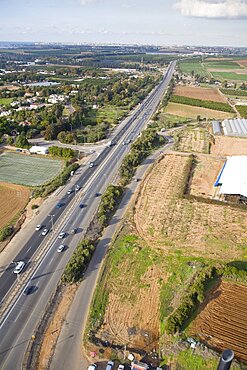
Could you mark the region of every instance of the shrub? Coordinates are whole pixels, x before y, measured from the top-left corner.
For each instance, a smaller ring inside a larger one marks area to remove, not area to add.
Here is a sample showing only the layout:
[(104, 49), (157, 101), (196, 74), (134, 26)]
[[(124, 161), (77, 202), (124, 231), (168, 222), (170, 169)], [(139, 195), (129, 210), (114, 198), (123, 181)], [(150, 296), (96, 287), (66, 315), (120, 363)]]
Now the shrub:
[(106, 226), (120, 200), (123, 192), (123, 190), (121, 186), (109, 185), (103, 195), (100, 203), (97, 215), (100, 222), (103, 226)]
[(0, 242), (1, 242), (7, 239), (13, 232), (13, 227), (14, 226), (10, 225), (8, 226), (7, 226), (0, 230)]
[(39, 208), (39, 205), (35, 204), (34, 203), (31, 207), (32, 210)]

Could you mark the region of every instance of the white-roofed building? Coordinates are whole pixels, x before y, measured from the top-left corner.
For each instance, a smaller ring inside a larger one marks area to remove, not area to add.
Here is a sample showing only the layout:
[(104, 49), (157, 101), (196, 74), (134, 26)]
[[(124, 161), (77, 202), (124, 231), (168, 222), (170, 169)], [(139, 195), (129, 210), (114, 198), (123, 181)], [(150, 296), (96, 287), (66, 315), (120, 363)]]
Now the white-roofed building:
[(214, 186), (220, 186), (219, 194), (226, 195), (232, 195), (241, 196), (247, 199), (247, 156), (234, 156), (230, 157), (227, 157), (227, 160)]

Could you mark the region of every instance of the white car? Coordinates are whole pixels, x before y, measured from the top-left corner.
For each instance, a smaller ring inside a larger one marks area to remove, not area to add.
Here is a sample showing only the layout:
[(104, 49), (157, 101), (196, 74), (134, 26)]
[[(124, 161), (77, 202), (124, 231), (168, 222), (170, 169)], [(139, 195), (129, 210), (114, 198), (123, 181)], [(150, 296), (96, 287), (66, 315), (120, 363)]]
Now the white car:
[(24, 269), (25, 265), (25, 262), (21, 261), (19, 261), (16, 265), (14, 271), (12, 271), (16, 274), (22, 273), (20, 272)]
[(113, 368), (114, 364), (114, 362), (112, 361), (108, 361), (107, 365), (105, 370), (111, 370)]
[(46, 227), (42, 232), (43, 237), (44, 236), (47, 235), (47, 234), (49, 231)]
[(70, 195), (73, 191), (74, 190), (70, 188), (67, 192), (67, 194), (69, 194)]
[(79, 191), (81, 188), (79, 185), (75, 185), (75, 191)]
[(97, 369), (97, 365), (95, 364), (91, 364), (88, 368), (88, 370), (93, 370)]
[(121, 364), (119, 365), (117, 370), (124, 370), (125, 369), (124, 365)]
[(94, 163), (92, 162), (90, 162), (89, 166), (90, 168), (94, 167)]
[(42, 227), (42, 225), (38, 224), (35, 229), (37, 231), (39, 231)]
[(66, 233), (64, 232), (60, 232), (59, 236), (58, 237), (59, 239), (63, 239), (65, 237)]
[(63, 251), (65, 249), (65, 245), (60, 245), (57, 250), (58, 253), (59, 251), (59, 253)]

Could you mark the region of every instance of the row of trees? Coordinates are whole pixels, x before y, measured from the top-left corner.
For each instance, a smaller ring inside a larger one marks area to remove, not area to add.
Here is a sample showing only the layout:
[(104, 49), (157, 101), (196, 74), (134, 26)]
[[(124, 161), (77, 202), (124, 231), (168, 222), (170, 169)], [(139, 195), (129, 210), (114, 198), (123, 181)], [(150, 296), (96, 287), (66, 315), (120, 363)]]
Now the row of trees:
[(123, 189), (121, 186), (109, 185), (103, 195), (101, 199), (101, 200), (97, 214), (97, 216), (102, 226), (106, 226), (115, 210), (121, 198), (123, 193)]
[(68, 284), (70, 283), (74, 283), (80, 280), (83, 276), (84, 271), (85, 271), (88, 264), (95, 249), (95, 248), (94, 244), (90, 241), (85, 239), (80, 242), (77, 247), (71, 258), (66, 266), (64, 273), (62, 277), (62, 281)]
[(120, 168), (121, 185), (126, 185), (130, 181), (134, 174), (136, 169), (141, 162), (149, 155), (154, 148), (165, 144), (166, 140), (164, 137), (157, 134), (156, 129), (148, 128), (142, 132), (141, 136), (132, 144), (130, 152), (125, 157)]
[(67, 159), (75, 157), (76, 154), (74, 150), (70, 148), (61, 147), (53, 146), (51, 147), (49, 147), (49, 154), (52, 156), (59, 157)]
[(188, 105), (201, 107), (224, 112), (234, 113), (234, 111), (231, 106), (226, 103), (210, 101), (198, 99), (187, 97), (175, 95), (174, 94), (170, 100), (170, 101), (176, 103)]

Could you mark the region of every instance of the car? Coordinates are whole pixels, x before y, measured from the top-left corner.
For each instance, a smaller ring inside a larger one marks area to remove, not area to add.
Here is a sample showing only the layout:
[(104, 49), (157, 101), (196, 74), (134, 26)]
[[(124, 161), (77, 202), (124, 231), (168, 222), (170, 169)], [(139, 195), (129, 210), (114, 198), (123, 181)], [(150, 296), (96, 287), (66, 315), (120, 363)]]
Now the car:
[(131, 143), (131, 140), (129, 138), (127, 141), (126, 139), (123, 143), (123, 145), (127, 145)]
[(117, 369), (118, 370), (124, 370), (125, 368), (125, 366), (121, 364), (120, 364)]
[(135, 178), (134, 180), (135, 182), (139, 182), (141, 180), (139, 178)]
[(93, 370), (97, 369), (97, 365), (95, 364), (91, 364), (88, 368), (88, 370)]
[(28, 286), (24, 289), (23, 293), (24, 295), (28, 295), (32, 293), (32, 291), (33, 293), (35, 289), (36, 291), (36, 286), (34, 285), (30, 285), (32, 286)]
[(114, 362), (112, 361), (108, 361), (107, 365), (105, 370), (111, 370), (113, 368), (114, 364)]
[(94, 167), (94, 163), (92, 162), (90, 162), (89, 166), (90, 168)]
[(25, 262), (24, 261), (21, 261), (17, 262), (17, 263), (13, 272), (13, 273), (17, 274), (21, 273), (25, 266)]
[(37, 231), (39, 231), (42, 227), (42, 225), (38, 224), (35, 229)]
[(79, 191), (81, 188), (77, 183), (75, 186), (75, 191)]
[(68, 193), (70, 195), (73, 191), (73, 189), (71, 188), (67, 191), (67, 195)]
[(79, 208), (84, 208), (86, 206), (82, 203), (80, 203), (79, 206)]
[(43, 228), (42, 234), (43, 236), (48, 235), (46, 234), (50, 231), (46, 228), (44, 230)]
[(77, 228), (72, 228), (74, 229), (71, 229), (70, 233), (72, 234), (76, 234), (77, 230)]
[(95, 197), (97, 197), (101, 196), (101, 193), (97, 192), (95, 193)]
[(56, 204), (56, 208), (61, 208), (63, 205), (64, 204), (60, 202)]
[(58, 253), (59, 251), (59, 253), (63, 251), (64, 251), (65, 247), (65, 245), (60, 245), (57, 250)]
[(60, 234), (58, 236), (59, 239), (63, 239), (65, 237), (66, 233), (64, 232), (60, 232)]

